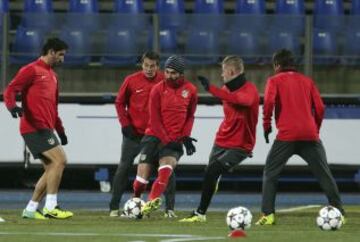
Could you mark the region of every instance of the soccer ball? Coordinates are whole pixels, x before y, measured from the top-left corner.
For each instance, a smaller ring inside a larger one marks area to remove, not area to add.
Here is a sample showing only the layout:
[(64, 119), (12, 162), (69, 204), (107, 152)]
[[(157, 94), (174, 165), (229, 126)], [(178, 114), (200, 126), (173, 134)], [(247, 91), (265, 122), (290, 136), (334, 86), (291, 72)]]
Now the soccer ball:
[(251, 227), (252, 215), (250, 211), (247, 208), (239, 206), (240, 207), (236, 207), (229, 210), (226, 217), (226, 222), (230, 229), (232, 230), (241, 229), (243, 230), (248, 229)]
[(141, 207), (144, 206), (145, 202), (139, 198), (135, 197), (130, 199), (124, 204), (124, 208), (123, 211), (125, 215), (129, 218), (135, 218), (140, 219), (142, 216), (141, 211)]
[(340, 211), (336, 208), (332, 206), (324, 206), (319, 212), (319, 214), (316, 220), (316, 222), (320, 229), (325, 230), (336, 230), (340, 228), (342, 226), (342, 222), (341, 217), (342, 215)]

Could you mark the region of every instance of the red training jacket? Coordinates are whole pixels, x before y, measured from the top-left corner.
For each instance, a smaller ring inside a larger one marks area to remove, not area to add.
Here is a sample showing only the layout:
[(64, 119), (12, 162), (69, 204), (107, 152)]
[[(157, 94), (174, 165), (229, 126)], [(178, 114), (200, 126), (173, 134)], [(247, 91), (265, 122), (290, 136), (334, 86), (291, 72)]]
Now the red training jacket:
[(164, 79), (164, 74), (158, 71), (153, 79), (149, 79), (144, 75), (143, 71), (139, 71), (126, 77), (118, 92), (115, 103), (119, 121), (122, 127), (127, 127), (125, 126), (132, 125), (135, 129), (135, 130), (139, 135), (143, 135), (145, 131), (149, 118), (148, 102), (150, 94), (151, 89), (159, 82)]
[(319, 140), (319, 132), (324, 114), (324, 105), (320, 96), (319, 92), (311, 78), (304, 76), (304, 75), (293, 70), (287, 70), (278, 73), (267, 80), (264, 99), (263, 116), (263, 126), (265, 131), (271, 127), (271, 119), (274, 108), (275, 108), (275, 116), (276, 126), (278, 130), (277, 139), (283, 141), (308, 141)]
[(253, 150), (256, 139), (256, 126), (258, 121), (259, 105), (259, 95), (256, 86), (250, 82), (246, 81), (242, 87), (232, 92), (224, 85), (221, 89), (211, 85), (210, 86), (209, 91), (212, 95), (221, 99), (223, 103), (224, 118), (217, 132), (215, 140), (215, 144), (220, 147), (227, 148), (235, 148), (242, 149), (249, 153)]
[(4, 92), (4, 100), (7, 108), (10, 109), (16, 106), (16, 102), (15, 98), (17, 93), (21, 92), (22, 100), (22, 106), (24, 110), (23, 116), (21, 117), (20, 124), (20, 133), (23, 134), (33, 132), (42, 129), (53, 129), (55, 128), (58, 133), (64, 133), (64, 129), (60, 118), (58, 115), (58, 85), (57, 76), (50, 66), (40, 59), (39, 59), (21, 68)]
[(186, 80), (184, 82), (181, 86), (176, 88), (172, 87), (165, 80), (155, 85), (151, 92), (149, 105), (150, 117), (147, 130), (146, 128), (146, 135), (151, 135), (160, 139), (163, 144), (166, 144), (172, 141), (177, 141), (186, 136), (190, 136), (194, 121), (194, 116), (198, 99), (196, 87), (190, 82)]

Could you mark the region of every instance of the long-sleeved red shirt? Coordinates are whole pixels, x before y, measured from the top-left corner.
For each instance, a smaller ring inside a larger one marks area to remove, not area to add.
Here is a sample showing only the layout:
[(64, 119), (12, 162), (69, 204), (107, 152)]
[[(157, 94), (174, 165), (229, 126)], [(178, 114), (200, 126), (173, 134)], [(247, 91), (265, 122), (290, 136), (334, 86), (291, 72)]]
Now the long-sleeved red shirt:
[(278, 73), (267, 80), (264, 99), (263, 116), (263, 124), (264, 130), (268, 130), (271, 126), (271, 119), (274, 108), (275, 108), (275, 116), (276, 126), (278, 130), (277, 139), (283, 141), (306, 141), (319, 140), (319, 131), (324, 115), (324, 105), (320, 96), (319, 92), (311, 78), (304, 76), (304, 75), (293, 70), (287, 70)]
[(151, 89), (159, 82), (165, 78), (162, 72), (157, 72), (155, 77), (153, 79), (149, 79), (144, 75), (143, 71), (139, 71), (126, 77), (118, 92), (115, 103), (119, 121), (122, 127), (127, 127), (125, 126), (132, 125), (135, 129), (135, 130), (139, 135), (143, 135), (145, 132), (149, 118), (148, 102), (150, 94)]
[(175, 88), (171, 86), (165, 81), (159, 83), (151, 90), (149, 106), (150, 116), (147, 130), (146, 128), (146, 135), (151, 135), (160, 139), (163, 144), (166, 144), (172, 141), (178, 141), (182, 138), (191, 135), (191, 133), (194, 121), (194, 116), (198, 99), (196, 87), (186, 79), (180, 87)]
[(57, 76), (50, 66), (40, 59), (39, 59), (21, 68), (4, 92), (4, 100), (8, 109), (11, 109), (16, 106), (16, 94), (21, 92), (22, 101), (22, 105), (24, 112), (20, 122), (20, 133), (23, 134), (33, 132), (42, 129), (54, 129), (59, 133), (64, 133), (62, 122), (58, 114), (58, 85)]
[(211, 85), (210, 86), (209, 91), (212, 95), (221, 99), (223, 103), (224, 118), (217, 132), (215, 140), (215, 144), (220, 147), (227, 148), (237, 148), (242, 149), (248, 152), (252, 151), (254, 147), (256, 139), (256, 126), (258, 121), (259, 105), (259, 95), (256, 86), (250, 82), (246, 82), (240, 88), (232, 92), (224, 85), (221, 89)]

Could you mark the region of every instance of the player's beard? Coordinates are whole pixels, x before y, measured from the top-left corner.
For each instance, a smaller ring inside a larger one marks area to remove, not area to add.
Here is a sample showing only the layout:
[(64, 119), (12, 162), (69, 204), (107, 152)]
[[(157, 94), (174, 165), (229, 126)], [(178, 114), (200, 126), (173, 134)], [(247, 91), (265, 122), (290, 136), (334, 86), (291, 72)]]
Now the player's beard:
[(181, 84), (182, 86), (184, 82), (184, 78), (182, 77), (180, 77), (176, 79), (168, 78), (166, 79), (167, 83), (172, 87), (177, 88), (181, 86)]

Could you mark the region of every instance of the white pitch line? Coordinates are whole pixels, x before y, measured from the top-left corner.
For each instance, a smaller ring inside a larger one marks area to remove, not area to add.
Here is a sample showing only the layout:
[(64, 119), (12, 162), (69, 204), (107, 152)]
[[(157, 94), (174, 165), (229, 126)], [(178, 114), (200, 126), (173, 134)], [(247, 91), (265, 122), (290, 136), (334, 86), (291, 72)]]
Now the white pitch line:
[(295, 207), (290, 208), (282, 209), (277, 210), (278, 213), (283, 213), (292, 212), (304, 210), (314, 208), (318, 208), (322, 206), (320, 205), (309, 205), (305, 206), (301, 206)]
[(195, 237), (191, 238), (183, 238), (169, 239), (159, 241), (161, 242), (177, 242), (194, 241), (203, 241), (220, 240), (224, 240), (227, 238), (223, 237)]
[(193, 241), (202, 241), (200, 240), (207, 241), (214, 240), (225, 239), (225, 237), (204, 237), (195, 235), (185, 234), (142, 234), (120, 233), (108, 233), (104, 234), (100, 233), (87, 233), (65, 232), (51, 232), (47, 233), (39, 232), (6, 232), (0, 231), (0, 235), (8, 235), (13, 236), (17, 235), (40, 236), (51, 236), (84, 237), (104, 236), (107, 237), (141, 237), (164, 238), (168, 238), (160, 242), (170, 242)]

